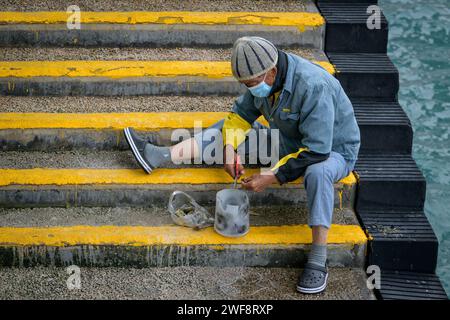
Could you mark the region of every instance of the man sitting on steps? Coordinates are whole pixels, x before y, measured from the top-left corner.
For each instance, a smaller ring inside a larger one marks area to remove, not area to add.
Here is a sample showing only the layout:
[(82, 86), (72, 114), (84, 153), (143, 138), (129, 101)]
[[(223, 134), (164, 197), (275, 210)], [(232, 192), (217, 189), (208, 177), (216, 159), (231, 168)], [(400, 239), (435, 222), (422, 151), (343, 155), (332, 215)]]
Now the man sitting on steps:
[[(238, 148), (244, 147), (246, 153), (253, 152), (261, 147), (259, 140), (256, 144), (248, 144), (248, 133), (252, 130), (278, 130), (278, 141), (271, 141), (272, 134), (267, 134), (267, 145), (276, 145), (279, 151), (280, 159), (271, 169), (243, 179), (241, 184), (244, 189), (260, 192), (273, 183), (283, 184), (304, 176), (304, 183), (307, 195), (309, 214), (308, 224), (312, 229), (313, 244), (307, 262), (297, 284), (298, 291), (305, 293), (320, 293), (326, 288), (328, 276), (327, 259), (327, 242), (328, 230), (331, 224), (334, 204), (334, 183), (347, 176), (354, 168), (360, 145), (360, 134), (354, 114), (352, 105), (337, 79), (321, 67), (298, 56), (278, 50), (272, 43), (265, 39), (257, 37), (242, 37), (234, 43), (231, 61), (232, 71), (235, 78), (247, 87), (247, 91), (236, 100), (229, 116), (200, 133), (171, 147), (155, 146), (139, 137), (132, 128), (125, 128), (125, 136), (134, 155), (142, 168), (149, 174), (155, 169), (168, 163), (204, 156), (205, 149), (212, 144), (218, 144), (223, 148), (224, 168), (233, 178), (245, 174)], [(265, 127), (256, 121), (262, 115), (268, 121), (270, 128)], [(218, 131), (223, 133), (223, 139), (204, 139), (204, 137), (214, 137)]]

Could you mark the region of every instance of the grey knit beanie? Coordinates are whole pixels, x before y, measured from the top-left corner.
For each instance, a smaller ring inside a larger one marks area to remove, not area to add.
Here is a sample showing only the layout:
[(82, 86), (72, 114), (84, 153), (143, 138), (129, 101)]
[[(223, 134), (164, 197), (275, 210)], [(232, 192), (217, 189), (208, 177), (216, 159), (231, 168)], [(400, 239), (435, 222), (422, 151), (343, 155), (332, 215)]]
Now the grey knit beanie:
[(276, 47), (272, 43), (265, 39), (260, 37), (241, 37), (235, 41), (232, 51), (231, 66), (234, 77), (239, 81), (253, 79), (265, 73), (276, 66), (278, 58), (278, 52)]

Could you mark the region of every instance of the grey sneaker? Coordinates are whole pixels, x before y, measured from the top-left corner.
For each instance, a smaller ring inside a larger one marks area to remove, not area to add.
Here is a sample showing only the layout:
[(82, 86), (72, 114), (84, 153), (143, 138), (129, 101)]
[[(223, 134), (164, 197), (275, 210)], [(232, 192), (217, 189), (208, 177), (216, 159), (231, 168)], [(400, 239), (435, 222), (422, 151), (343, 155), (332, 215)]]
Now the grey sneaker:
[(153, 169), (149, 162), (145, 159), (144, 154), (144, 150), (147, 143), (146, 141), (140, 138), (132, 128), (129, 127), (124, 129), (124, 133), (126, 140), (132, 151), (137, 161), (144, 171), (146, 171), (149, 175)]
[(307, 263), (304, 268), (303, 272), (300, 276), (297, 286), (297, 290), (302, 293), (309, 294), (316, 294), (324, 291), (326, 288), (328, 276), (328, 272), (327, 267), (322, 267), (315, 264)]

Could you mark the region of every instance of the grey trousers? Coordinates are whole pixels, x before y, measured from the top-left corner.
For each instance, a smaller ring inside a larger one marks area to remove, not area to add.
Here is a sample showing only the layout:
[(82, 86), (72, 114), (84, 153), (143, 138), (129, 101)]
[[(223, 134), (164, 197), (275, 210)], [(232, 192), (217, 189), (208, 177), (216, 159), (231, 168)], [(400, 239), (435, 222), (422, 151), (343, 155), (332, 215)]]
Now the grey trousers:
[[(309, 213), (308, 222), (309, 226), (322, 226), (329, 228), (331, 224), (334, 205), (334, 183), (349, 175), (353, 169), (356, 161), (344, 159), (342, 155), (336, 152), (332, 151), (328, 159), (324, 161), (310, 165), (306, 170), (304, 176), (304, 185), (306, 190)], [(204, 162), (211, 163), (210, 155), (205, 151), (213, 149), (220, 150), (224, 147), (221, 134), (224, 120), (221, 120), (210, 127), (195, 135), (194, 137), (202, 153)], [(256, 143), (250, 143), (248, 138), (238, 148), (238, 153), (241, 146), (246, 154), (257, 151), (260, 146), (260, 139), (258, 138)], [(264, 130), (264, 134), (267, 135), (267, 142), (270, 148), (270, 129), (255, 121), (253, 128), (256, 130)]]

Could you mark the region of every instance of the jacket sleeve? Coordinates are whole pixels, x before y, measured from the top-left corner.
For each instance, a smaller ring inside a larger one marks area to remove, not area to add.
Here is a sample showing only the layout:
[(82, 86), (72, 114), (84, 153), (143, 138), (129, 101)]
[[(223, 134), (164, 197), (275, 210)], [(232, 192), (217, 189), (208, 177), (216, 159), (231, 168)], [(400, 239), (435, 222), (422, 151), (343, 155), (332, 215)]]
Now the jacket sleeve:
[(302, 137), (302, 144), (304, 147), (295, 152), (284, 157), (271, 169), (275, 174), (280, 184), (292, 181), (303, 175), (309, 165), (326, 160), (328, 158), (331, 151), (333, 136), (334, 114), (334, 106), (332, 94), (327, 88), (326, 84), (317, 84), (308, 89), (305, 94), (305, 98), (301, 107), (299, 125), (298, 130)]
[(222, 130), (222, 133), (224, 145), (229, 144), (233, 145), (235, 151), (239, 145), (244, 141), (246, 136), (252, 127), (252, 125), (261, 114), (261, 112), (255, 107), (253, 97), (247, 89), (247, 92), (235, 100), (232, 111), (225, 119)]

